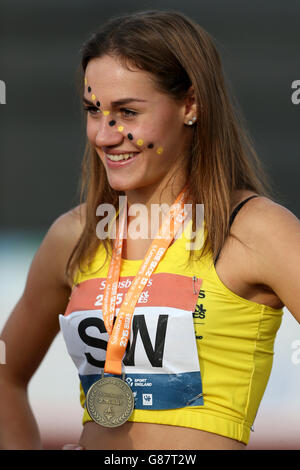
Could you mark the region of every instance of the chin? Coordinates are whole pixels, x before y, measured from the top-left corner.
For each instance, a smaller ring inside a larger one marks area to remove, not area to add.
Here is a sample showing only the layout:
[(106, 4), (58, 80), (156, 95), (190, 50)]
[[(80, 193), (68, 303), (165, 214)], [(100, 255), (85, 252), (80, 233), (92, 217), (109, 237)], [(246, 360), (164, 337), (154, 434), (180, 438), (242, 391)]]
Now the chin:
[(139, 186), (136, 184), (131, 184), (125, 181), (112, 181), (110, 180), (108, 181), (111, 188), (116, 191), (127, 191), (132, 190), (137, 188)]

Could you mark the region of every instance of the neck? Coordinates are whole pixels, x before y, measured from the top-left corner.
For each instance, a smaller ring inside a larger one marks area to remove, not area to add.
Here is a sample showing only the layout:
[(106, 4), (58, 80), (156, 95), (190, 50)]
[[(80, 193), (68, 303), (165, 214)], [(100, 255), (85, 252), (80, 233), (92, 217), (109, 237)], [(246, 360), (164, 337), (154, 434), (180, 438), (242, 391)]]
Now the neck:
[[(146, 230), (148, 239), (152, 239), (168, 210), (184, 187), (186, 183), (186, 181), (182, 174), (178, 174), (177, 178), (175, 178), (167, 183), (163, 181), (144, 188), (138, 188), (133, 190), (125, 191), (125, 195), (127, 196), (128, 208), (128, 219), (127, 217), (128, 226), (132, 223), (134, 228), (139, 219), (144, 230)], [(143, 204), (142, 212), (139, 207), (130, 207), (136, 204)], [(158, 205), (166, 205), (161, 207), (162, 211), (157, 211)], [(148, 230), (144, 228), (148, 226)]]
[(180, 192), (184, 187), (186, 183), (185, 179), (178, 177), (173, 179), (173, 181), (166, 185), (165, 180), (143, 188), (139, 188), (132, 190), (125, 191), (125, 195), (127, 196), (127, 201), (129, 207), (134, 204), (142, 204), (146, 206), (147, 210), (151, 210), (151, 204), (167, 204), (171, 206)]

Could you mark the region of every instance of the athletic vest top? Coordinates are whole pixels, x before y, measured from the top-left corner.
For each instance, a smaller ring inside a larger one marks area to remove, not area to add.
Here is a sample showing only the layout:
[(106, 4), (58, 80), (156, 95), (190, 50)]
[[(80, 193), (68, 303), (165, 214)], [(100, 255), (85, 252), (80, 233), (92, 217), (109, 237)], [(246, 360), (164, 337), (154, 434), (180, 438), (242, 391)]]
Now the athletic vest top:
[[(241, 297), (226, 287), (218, 277), (211, 252), (199, 260), (188, 261), (189, 252), (186, 248), (187, 236), (186, 231), (170, 246), (145, 287), (135, 309), (130, 336), (130, 344), (139, 354), (144, 346), (154, 371), (160, 372), (159, 367), (179, 369), (177, 375), (156, 374), (162, 399), (170, 400), (170, 407), (162, 406), (163, 410), (146, 408), (151, 401), (151, 384), (139, 374), (135, 380), (136, 390), (142, 390), (143, 404), (133, 411), (129, 421), (189, 427), (225, 436), (248, 444), (250, 432), (272, 368), (274, 340), (282, 319), (283, 309), (276, 309)], [(110, 259), (103, 265), (107, 253), (100, 243), (92, 263), (81, 272), (77, 271), (73, 290), (65, 314), (60, 316), (61, 327), (68, 351), (79, 371), (81, 404), (84, 409), (83, 424), (91, 420), (85, 408), (85, 396), (90, 385), (101, 377), (108, 338), (103, 322), (100, 318), (103, 291)], [(194, 379), (202, 392), (194, 402), (180, 407), (172, 406), (174, 378), (188, 378), (187, 389)], [(141, 260), (122, 260), (117, 300), (117, 309), (141, 264)], [(130, 351), (123, 358), (129, 369), (139, 368), (140, 373), (148, 359), (134, 359)], [(194, 337), (186, 335), (184, 329), (189, 329), (189, 324), (184, 322), (189, 314)], [(244, 203), (256, 195), (242, 201), (232, 214), (230, 224)], [(155, 316), (156, 331), (152, 331), (153, 324), (146, 325)], [(159, 343), (158, 336), (163, 337), (165, 333), (163, 345)], [(203, 280), (199, 288), (198, 279)], [(204, 220), (204, 237), (206, 232)]]

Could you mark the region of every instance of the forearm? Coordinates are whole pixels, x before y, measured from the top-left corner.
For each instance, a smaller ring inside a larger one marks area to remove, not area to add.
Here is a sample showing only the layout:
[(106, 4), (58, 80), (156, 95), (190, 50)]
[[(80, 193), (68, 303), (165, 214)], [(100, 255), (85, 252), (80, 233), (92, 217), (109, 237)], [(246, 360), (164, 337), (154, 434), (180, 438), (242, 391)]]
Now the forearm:
[(26, 388), (11, 384), (4, 381), (0, 381), (0, 449), (10, 450), (33, 449), (42, 449), (41, 440), (38, 427), (29, 404)]

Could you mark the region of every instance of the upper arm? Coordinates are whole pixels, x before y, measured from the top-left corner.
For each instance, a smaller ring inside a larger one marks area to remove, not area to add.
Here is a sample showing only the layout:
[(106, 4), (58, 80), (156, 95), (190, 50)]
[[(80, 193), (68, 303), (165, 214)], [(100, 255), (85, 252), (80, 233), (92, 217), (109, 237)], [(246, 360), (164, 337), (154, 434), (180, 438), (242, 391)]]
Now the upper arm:
[(243, 231), (247, 244), (252, 250), (254, 254), (256, 277), (258, 282), (271, 288), (300, 324), (300, 222), (298, 218), (286, 208), (264, 197), (254, 199), (245, 212), (244, 217), (245, 222)]
[(13, 310), (1, 334), (1, 340), (5, 342), (6, 358), (6, 364), (0, 368), (1, 375), (11, 380), (24, 384), (28, 382), (43, 358), (57, 333), (59, 329), (58, 314), (63, 314), (68, 302), (71, 290), (65, 275), (65, 269), (67, 261), (79, 237), (81, 228), (74, 210), (59, 217), (51, 226), (35, 255), (30, 267), (23, 294)]

